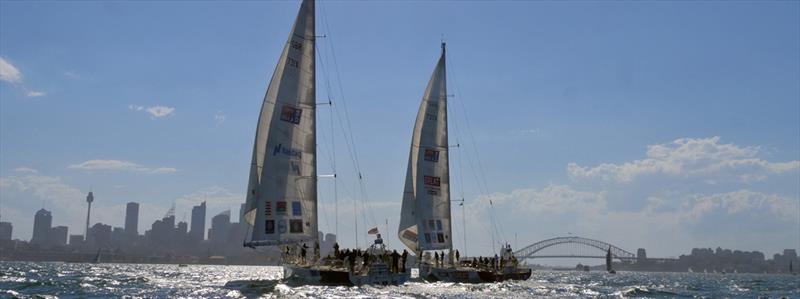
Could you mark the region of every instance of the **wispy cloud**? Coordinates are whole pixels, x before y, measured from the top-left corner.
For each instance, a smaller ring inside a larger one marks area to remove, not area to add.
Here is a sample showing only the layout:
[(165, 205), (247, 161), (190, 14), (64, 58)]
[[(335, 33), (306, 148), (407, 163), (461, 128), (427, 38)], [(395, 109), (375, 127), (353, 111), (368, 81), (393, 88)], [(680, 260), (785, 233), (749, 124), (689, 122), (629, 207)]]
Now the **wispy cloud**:
[(35, 169), (23, 166), (22, 167), (18, 167), (13, 170), (17, 172), (28, 173), (37, 173), (39, 172)]
[(154, 174), (172, 173), (177, 172), (177, 169), (169, 167), (148, 168), (133, 162), (118, 160), (88, 160), (78, 164), (69, 165), (68, 168), (72, 169), (91, 170), (104, 170), (125, 171), (140, 172)]
[(217, 126), (218, 126), (223, 123), (226, 119), (227, 116), (221, 111), (219, 111), (214, 115), (214, 119), (215, 121)]
[(145, 110), (153, 116), (151, 117), (158, 118), (165, 117), (170, 115), (174, 112), (175, 108), (164, 106), (158, 105), (156, 106), (149, 107)]
[(14, 84), (17, 88), (21, 89), (24, 93), (26, 97), (41, 97), (47, 94), (43, 91), (33, 90), (29, 90), (22, 84), (23, 76), (19, 69), (4, 58), (0, 56), (0, 81), (3, 81)]
[(32, 91), (28, 91), (26, 94), (27, 97), (39, 97), (44, 96), (47, 94), (44, 92), (40, 91), (36, 91), (30, 90)]
[(72, 70), (71, 70), (63, 72), (65, 77), (72, 79), (78, 79), (79, 77), (79, 76), (76, 71)]
[(11, 83), (18, 83), (22, 81), (22, 75), (20, 71), (13, 65), (4, 58), (0, 56), (0, 80), (5, 81)]
[(176, 108), (161, 105), (157, 105), (148, 107), (137, 105), (128, 105), (128, 109), (132, 111), (143, 111), (151, 115), (151, 118), (155, 119), (156, 118), (162, 118), (167, 116), (172, 115)]

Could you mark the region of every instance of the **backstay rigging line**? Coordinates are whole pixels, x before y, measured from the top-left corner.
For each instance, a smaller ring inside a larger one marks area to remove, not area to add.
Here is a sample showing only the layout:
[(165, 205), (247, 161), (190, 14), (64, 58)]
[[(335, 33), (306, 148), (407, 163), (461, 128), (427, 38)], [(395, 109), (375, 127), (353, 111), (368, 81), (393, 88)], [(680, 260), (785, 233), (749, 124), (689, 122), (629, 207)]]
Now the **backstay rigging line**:
[[(344, 137), (346, 148), (350, 159), (353, 164), (355, 174), (357, 177), (359, 185), (359, 196), (353, 198), (354, 202), (354, 211), (355, 215), (354, 219), (355, 229), (356, 247), (358, 247), (358, 218), (359, 210), (358, 203), (360, 203), (362, 208), (365, 212), (361, 214), (364, 225), (367, 226), (366, 214), (368, 214), (373, 225), (376, 223), (374, 216), (370, 211), (366, 186), (365, 187), (364, 176), (360, 166), (356, 144), (349, 115), (349, 111), (338, 66), (333, 38), (327, 16), (324, 1), (320, 1), (321, 20), (327, 32), (327, 38), (329, 53), (331, 60), (329, 66), (332, 68), (342, 105), (343, 112), (339, 110), (339, 105), (331, 105), (332, 111), (336, 116), (341, 132)], [(329, 87), (329, 102), (332, 91)], [(344, 120), (342, 120), (342, 114), (344, 114)], [(330, 122), (334, 123), (333, 118)]]
[[(490, 194), (489, 193), (488, 184), (485, 175), (485, 171), (477, 146), (473, 132), (464, 102), (462, 98), (453, 61), (448, 52), (447, 57), (449, 63), (451, 76), (455, 92), (459, 100), (458, 100), (466, 126), (467, 133), (474, 153), (475, 164), (477, 164), (477, 172), (475, 166), (472, 162), (469, 151), (467, 151), (467, 159), (476, 181), (480, 193), (488, 198)], [(493, 252), (496, 253), (496, 246), (494, 238), (495, 234), (498, 234), (501, 238), (505, 239), (504, 235), (494, 214), (494, 208), (491, 199), (489, 199), (490, 207), (489, 211), (490, 217), (490, 222), (492, 239), (492, 243), (491, 247)]]

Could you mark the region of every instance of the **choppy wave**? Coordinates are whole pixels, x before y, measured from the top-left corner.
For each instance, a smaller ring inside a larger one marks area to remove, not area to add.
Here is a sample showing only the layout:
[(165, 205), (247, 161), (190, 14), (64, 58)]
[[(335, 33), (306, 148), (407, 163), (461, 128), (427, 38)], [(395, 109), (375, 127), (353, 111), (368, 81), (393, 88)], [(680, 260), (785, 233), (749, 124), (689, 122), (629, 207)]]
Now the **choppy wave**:
[(677, 298), (684, 297), (739, 297), (800, 298), (800, 282), (798, 276), (765, 274), (651, 273), (623, 272), (613, 275), (600, 272), (534, 272), (530, 280), (487, 284), (429, 283), (411, 281), (402, 286), (377, 287), (309, 286), (281, 280), (282, 272), (280, 267), (193, 265), (186, 267), (171, 265), (38, 263), (12, 262), (0, 262), (0, 298), (21, 298), (148, 297), (251, 298), (255, 297), (272, 298), (340, 297), (353, 298), (507, 298), (562, 297), (590, 298), (617, 297)]

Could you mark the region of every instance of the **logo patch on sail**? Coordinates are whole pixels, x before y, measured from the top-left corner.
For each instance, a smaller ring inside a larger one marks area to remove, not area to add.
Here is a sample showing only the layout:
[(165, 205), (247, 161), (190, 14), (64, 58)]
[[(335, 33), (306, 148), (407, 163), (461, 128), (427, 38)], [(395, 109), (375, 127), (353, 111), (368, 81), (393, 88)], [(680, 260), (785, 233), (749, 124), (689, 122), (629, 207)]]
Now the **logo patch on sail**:
[(286, 221), (285, 219), (280, 219), (282, 220), (278, 220), (277, 224), (278, 228), (278, 232), (282, 234), (285, 233), (286, 233), (287, 226)]
[(402, 237), (409, 240), (413, 242), (417, 242), (418, 238), (418, 235), (410, 230), (404, 230)]
[(289, 156), (294, 158), (301, 159), (303, 153), (299, 150), (291, 148), (283, 147), (282, 144), (279, 144), (274, 147), (273, 152), (273, 156), (275, 156), (280, 153), (281, 154)]
[(290, 233), (303, 233), (303, 223), (301, 219), (298, 219), (294, 220), (290, 220)]
[(428, 175), (424, 176), (424, 183), (425, 185), (438, 187), (441, 185), (441, 181), (440, 177), (430, 176), (426, 176)]
[(280, 118), (282, 121), (286, 121), (295, 124), (299, 124), (301, 119), (302, 109), (296, 108), (288, 105), (284, 105), (282, 108)]
[(272, 207), (271, 202), (267, 201), (266, 203), (265, 201), (265, 216), (271, 216), (272, 214)]
[(292, 204), (292, 215), (295, 216), (302, 216), (302, 210), (301, 203), (298, 201), (293, 201)]
[(275, 232), (275, 221), (273, 220), (266, 220), (265, 227), (266, 234), (274, 234)]
[(434, 150), (430, 149), (425, 149), (424, 154), (424, 160), (428, 161), (437, 162), (438, 162), (439, 158), (439, 151)]
[(276, 214), (279, 215), (287, 215), (287, 202), (285, 201), (278, 201), (276, 204)]

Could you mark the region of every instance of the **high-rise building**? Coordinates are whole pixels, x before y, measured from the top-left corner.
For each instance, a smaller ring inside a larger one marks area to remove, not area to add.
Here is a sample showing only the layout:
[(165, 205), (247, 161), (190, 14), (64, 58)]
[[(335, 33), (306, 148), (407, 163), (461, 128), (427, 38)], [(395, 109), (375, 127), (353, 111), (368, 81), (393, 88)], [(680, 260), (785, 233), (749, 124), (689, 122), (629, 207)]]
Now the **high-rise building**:
[(0, 222), (0, 241), (7, 240), (11, 240), (13, 227), (11, 223), (9, 222)]
[(126, 234), (133, 236), (138, 235), (138, 228), (139, 208), (139, 204), (135, 202), (128, 202), (126, 208), (126, 212), (125, 225), (124, 229)]
[(55, 246), (65, 246), (67, 243), (68, 227), (64, 226), (57, 226), (51, 228), (49, 238), (49, 244)]
[(209, 240), (213, 242), (224, 242), (229, 231), (230, 223), (230, 210), (226, 210), (218, 214), (212, 218), (212, 225), (210, 230), (209, 228)]
[(177, 225), (177, 234), (180, 236), (187, 234), (188, 229), (188, 225), (186, 222), (182, 221), (180, 221)]
[(82, 235), (70, 235), (69, 238), (69, 246), (72, 247), (82, 247), (84, 243), (84, 236)]
[(95, 248), (110, 248), (111, 244), (112, 227), (101, 223), (97, 223), (91, 227), (88, 235), (90, 236), (87, 242), (91, 246)]
[(201, 241), (205, 239), (205, 231), (206, 209), (206, 202), (202, 202), (201, 204), (192, 208), (191, 219), (191, 227), (190, 234), (192, 239), (196, 241)]
[(51, 212), (44, 209), (41, 209), (35, 213), (34, 223), (33, 234), (31, 241), (32, 244), (47, 245), (49, 240), (50, 233), (52, 222), (52, 217)]

